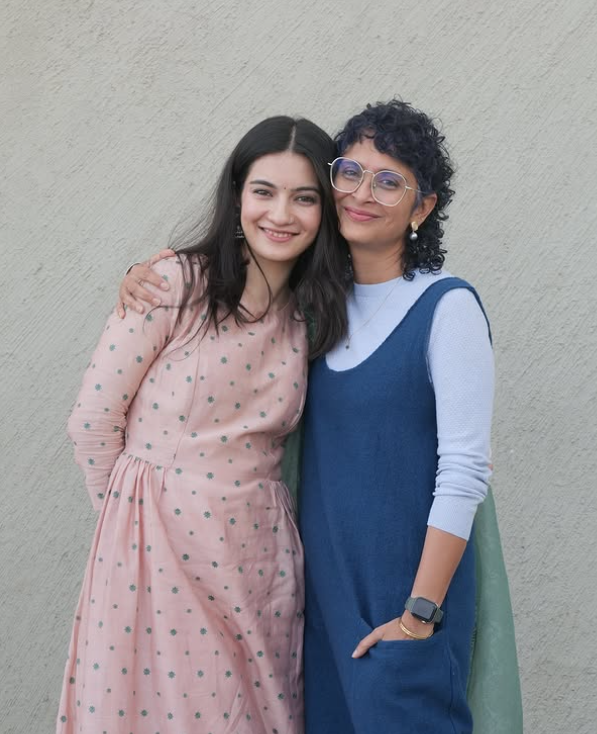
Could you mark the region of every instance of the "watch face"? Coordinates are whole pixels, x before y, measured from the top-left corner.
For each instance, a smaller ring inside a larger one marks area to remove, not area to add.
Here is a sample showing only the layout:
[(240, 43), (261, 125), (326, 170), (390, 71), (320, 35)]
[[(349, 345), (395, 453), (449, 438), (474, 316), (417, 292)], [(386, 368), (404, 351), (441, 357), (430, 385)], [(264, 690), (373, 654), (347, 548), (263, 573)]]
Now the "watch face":
[(411, 612), (412, 615), (424, 621), (430, 621), (435, 613), (437, 606), (436, 604), (423, 598), (417, 598), (414, 602)]

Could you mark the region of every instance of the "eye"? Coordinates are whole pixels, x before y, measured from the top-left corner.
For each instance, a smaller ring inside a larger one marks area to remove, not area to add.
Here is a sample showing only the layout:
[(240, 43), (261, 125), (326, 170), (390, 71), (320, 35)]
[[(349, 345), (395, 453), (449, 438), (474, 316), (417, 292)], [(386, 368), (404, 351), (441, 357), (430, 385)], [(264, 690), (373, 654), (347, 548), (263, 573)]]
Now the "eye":
[(349, 164), (340, 167), (339, 174), (343, 177), (348, 179), (359, 178), (360, 176), (360, 171), (356, 166)]
[(253, 189), (252, 193), (258, 196), (269, 197), (272, 195), (270, 190), (266, 189)]
[(319, 200), (317, 196), (308, 194), (304, 194), (297, 197), (297, 201), (301, 203), (311, 205), (318, 204)]
[(341, 158), (336, 160), (333, 166), (332, 170), (334, 177), (341, 177), (349, 179), (359, 178), (362, 174), (361, 168), (357, 162), (351, 159)]
[(388, 190), (396, 191), (402, 189), (405, 184), (404, 180), (399, 176), (391, 172), (382, 171), (375, 175), (375, 184), (381, 188)]

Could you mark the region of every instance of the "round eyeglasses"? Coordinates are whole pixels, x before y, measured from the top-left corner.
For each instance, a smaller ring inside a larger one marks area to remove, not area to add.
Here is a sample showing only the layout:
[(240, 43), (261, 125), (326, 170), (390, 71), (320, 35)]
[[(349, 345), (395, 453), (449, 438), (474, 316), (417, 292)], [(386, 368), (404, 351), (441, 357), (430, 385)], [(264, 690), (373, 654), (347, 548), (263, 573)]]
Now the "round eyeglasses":
[(344, 193), (352, 193), (356, 191), (363, 181), (365, 173), (371, 173), (371, 192), (374, 200), (383, 205), (392, 207), (398, 205), (406, 194), (407, 190), (415, 191), (420, 194), (426, 193), (417, 188), (408, 186), (405, 177), (396, 171), (386, 170), (375, 172), (365, 169), (355, 160), (344, 157), (338, 157), (331, 163), (327, 163), (330, 167), (330, 177), (333, 188)]

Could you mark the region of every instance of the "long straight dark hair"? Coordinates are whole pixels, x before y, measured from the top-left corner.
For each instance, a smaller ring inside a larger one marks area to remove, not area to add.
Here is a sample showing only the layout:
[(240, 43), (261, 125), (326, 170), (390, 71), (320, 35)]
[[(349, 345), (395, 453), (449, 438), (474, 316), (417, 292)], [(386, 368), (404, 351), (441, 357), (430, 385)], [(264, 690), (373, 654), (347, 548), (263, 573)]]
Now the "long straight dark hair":
[[(328, 352), (347, 332), (346, 304), (348, 261), (348, 248), (338, 229), (338, 221), (326, 164), (335, 158), (335, 146), (330, 136), (309, 120), (278, 115), (258, 123), (241, 138), (228, 159), (220, 176), (207, 216), (175, 245), (184, 267), (187, 286), (181, 307), (187, 305), (197, 292), (194, 262), (198, 263), (206, 285), (195, 299), (202, 303), (206, 316), (199, 330), (218, 325), (231, 314), (238, 323), (249, 323), (255, 320), (240, 304), (245, 285), (248, 260), (243, 241), (235, 237), (241, 193), (251, 166), (258, 159), (266, 155), (288, 151), (305, 156), (315, 171), (321, 198), (322, 215), (320, 227), (312, 245), (300, 255), (290, 275), (289, 286), (294, 293), (300, 311), (308, 321), (310, 328), (310, 357), (314, 358)], [(246, 243), (248, 252), (251, 257), (250, 244)]]

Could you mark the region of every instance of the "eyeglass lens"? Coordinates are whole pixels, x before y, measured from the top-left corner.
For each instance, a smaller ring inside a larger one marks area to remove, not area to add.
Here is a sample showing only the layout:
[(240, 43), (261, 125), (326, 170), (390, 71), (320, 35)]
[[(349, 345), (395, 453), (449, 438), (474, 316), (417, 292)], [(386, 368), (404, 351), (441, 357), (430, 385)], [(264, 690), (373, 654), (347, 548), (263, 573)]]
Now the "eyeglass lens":
[[(371, 183), (373, 197), (381, 204), (394, 205), (400, 202), (406, 193), (406, 181), (401, 174), (391, 171), (380, 171), (373, 175)], [(364, 170), (358, 162), (347, 158), (338, 158), (331, 167), (331, 180), (334, 188), (345, 193), (352, 193), (358, 188), (364, 178)]]

